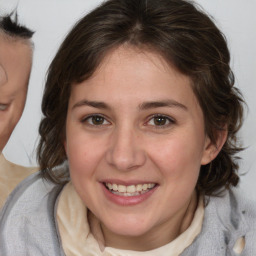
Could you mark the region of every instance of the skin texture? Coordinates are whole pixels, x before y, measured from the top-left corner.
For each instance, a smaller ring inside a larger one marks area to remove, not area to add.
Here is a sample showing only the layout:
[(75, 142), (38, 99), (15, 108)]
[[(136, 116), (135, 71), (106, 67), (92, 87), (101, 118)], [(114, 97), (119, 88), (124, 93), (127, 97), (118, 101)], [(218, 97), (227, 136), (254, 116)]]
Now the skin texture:
[[(197, 204), (197, 197), (195, 189), (201, 165), (209, 163), (218, 153), (225, 140), (225, 133), (218, 141), (218, 145), (213, 145), (205, 133), (203, 114), (191, 87), (191, 80), (168, 64), (158, 54), (123, 46), (109, 53), (91, 78), (79, 84), (73, 85), (69, 102), (66, 126), (66, 138), (64, 144), (69, 162), (71, 177), (74, 187), (85, 204), (100, 221), (106, 245), (118, 248), (144, 251), (159, 247), (173, 240), (189, 226), (193, 217)], [(105, 188), (102, 182), (119, 183), (119, 184), (156, 183), (156, 187), (147, 198), (142, 200), (135, 204), (121, 204), (106, 197)], [(161, 115), (162, 121), (160, 126), (155, 115)], [(99, 122), (95, 122), (94, 115), (103, 117)]]
[(8, 39), (8, 36), (4, 36), (0, 34), (0, 153), (8, 141), (14, 129), (22, 114), (24, 107), (26, 99), (29, 78), (31, 67), (31, 48), (28, 43), (22, 40), (16, 40)]

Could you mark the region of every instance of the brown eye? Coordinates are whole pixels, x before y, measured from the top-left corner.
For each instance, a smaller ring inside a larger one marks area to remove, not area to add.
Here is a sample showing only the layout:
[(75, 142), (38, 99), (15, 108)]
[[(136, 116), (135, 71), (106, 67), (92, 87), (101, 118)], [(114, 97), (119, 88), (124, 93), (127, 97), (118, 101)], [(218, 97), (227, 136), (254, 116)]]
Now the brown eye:
[(162, 116), (156, 116), (158, 117), (154, 117), (154, 125), (158, 126), (162, 126), (167, 124), (166, 123), (168, 122), (168, 119), (166, 117)]
[(171, 125), (175, 123), (175, 122), (171, 117), (163, 115), (158, 114), (153, 116), (152, 116), (148, 122), (147, 121), (147, 125), (151, 126), (155, 128), (167, 128)]
[(82, 123), (86, 123), (92, 126), (97, 126), (108, 125), (111, 123), (105, 119), (107, 118), (102, 117), (104, 116), (98, 115), (92, 115), (90, 116), (89, 116), (82, 120)]
[(103, 124), (105, 119), (103, 117), (99, 116), (93, 116), (92, 118), (91, 116), (91, 121), (93, 125), (102, 125)]

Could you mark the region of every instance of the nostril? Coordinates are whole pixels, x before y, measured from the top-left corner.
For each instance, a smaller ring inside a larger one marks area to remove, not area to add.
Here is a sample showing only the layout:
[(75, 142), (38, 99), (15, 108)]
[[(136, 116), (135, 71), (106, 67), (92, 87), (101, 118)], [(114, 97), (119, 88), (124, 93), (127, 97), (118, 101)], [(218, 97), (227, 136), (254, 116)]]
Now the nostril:
[(242, 237), (238, 238), (233, 248), (233, 251), (237, 254), (241, 254), (245, 246), (245, 237)]

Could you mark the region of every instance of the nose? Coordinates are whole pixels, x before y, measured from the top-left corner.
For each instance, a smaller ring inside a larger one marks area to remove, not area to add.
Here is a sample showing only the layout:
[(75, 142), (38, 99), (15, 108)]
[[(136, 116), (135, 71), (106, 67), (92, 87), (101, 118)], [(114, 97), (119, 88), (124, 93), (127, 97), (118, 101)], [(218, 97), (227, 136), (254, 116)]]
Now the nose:
[(120, 128), (115, 130), (112, 134), (110, 143), (108, 149), (106, 153), (106, 159), (108, 163), (113, 166), (117, 169), (121, 171), (127, 171), (132, 170), (144, 165), (146, 159), (146, 155), (140, 142), (141, 142), (139, 134), (135, 131), (131, 129), (127, 128)]

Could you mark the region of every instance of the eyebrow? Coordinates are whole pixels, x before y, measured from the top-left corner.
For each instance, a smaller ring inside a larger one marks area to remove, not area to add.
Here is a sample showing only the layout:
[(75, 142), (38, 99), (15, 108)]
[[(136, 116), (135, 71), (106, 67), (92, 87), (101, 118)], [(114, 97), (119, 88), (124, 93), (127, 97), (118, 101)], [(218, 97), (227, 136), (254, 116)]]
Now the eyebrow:
[[(145, 102), (139, 105), (139, 110), (146, 110), (155, 108), (168, 107), (175, 107), (180, 108), (184, 110), (187, 110), (187, 107), (184, 105), (176, 101), (167, 99), (169, 100), (159, 101)], [(82, 106), (89, 106), (95, 108), (109, 110), (111, 109), (110, 106), (103, 102), (94, 101), (82, 100), (78, 102), (71, 108), (73, 109)]]
[(94, 101), (82, 100), (80, 101), (75, 104), (74, 105), (72, 108), (72, 109), (82, 106), (88, 106), (100, 109), (105, 109), (109, 110), (110, 108), (106, 103), (102, 102)]
[(187, 107), (184, 105), (174, 100), (168, 100), (170, 99), (162, 101), (159, 101), (145, 102), (141, 104), (140, 103), (139, 109), (141, 110), (145, 110), (154, 108), (169, 107), (175, 107), (180, 108), (184, 110), (187, 110)]

